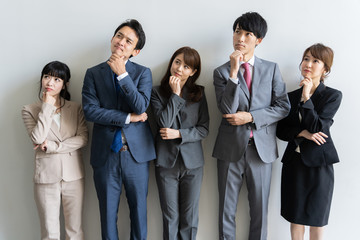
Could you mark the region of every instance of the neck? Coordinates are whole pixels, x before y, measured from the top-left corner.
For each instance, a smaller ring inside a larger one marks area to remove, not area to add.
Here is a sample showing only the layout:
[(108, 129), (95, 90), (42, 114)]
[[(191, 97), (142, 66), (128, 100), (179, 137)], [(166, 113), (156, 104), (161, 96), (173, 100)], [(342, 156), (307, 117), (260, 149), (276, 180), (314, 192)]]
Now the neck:
[(248, 55), (244, 55), (243, 61), (246, 62), (248, 62), (253, 56), (253, 54), (246, 54)]
[(56, 108), (60, 108), (61, 104), (61, 98), (62, 97), (58, 96), (56, 97), (56, 101), (54, 105)]
[(313, 85), (311, 90), (310, 93), (313, 94), (319, 85), (320, 83), (320, 79), (316, 80), (313, 80)]

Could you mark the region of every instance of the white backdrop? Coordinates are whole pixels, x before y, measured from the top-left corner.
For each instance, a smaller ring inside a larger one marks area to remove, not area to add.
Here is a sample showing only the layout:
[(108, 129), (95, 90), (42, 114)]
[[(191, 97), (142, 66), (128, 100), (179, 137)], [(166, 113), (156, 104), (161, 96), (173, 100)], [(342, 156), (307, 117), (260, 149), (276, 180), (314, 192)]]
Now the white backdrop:
[[(335, 52), (334, 66), (326, 84), (343, 92), (343, 101), (332, 128), (332, 134), (342, 162), (335, 165), (335, 188), (329, 224), (326, 228), (325, 240), (358, 239), (360, 189), (358, 172), (360, 165), (357, 151), (359, 131), (359, 102), (355, 90), (360, 87), (358, 69), (360, 8), (359, 0), (330, 1), (324, 0), (315, 1), (261, 0), (248, 1), (240, 0), (212, 1), (207, 0), (189, 1), (150, 0), (146, 1), (95, 0), (61, 1), (37, 0), (1, 0), (0, 5), (0, 77), (1, 131), (0, 141), (1, 157), (0, 180), (0, 240), (40, 239), (38, 215), (33, 197), (33, 150), (21, 118), (20, 112), (23, 105), (36, 101), (41, 70), (45, 64), (53, 60), (59, 60), (68, 64), (72, 73), (70, 91), (74, 101), (81, 102), (81, 88), (86, 69), (107, 59), (110, 54), (110, 42), (114, 29), (127, 18), (136, 18), (141, 22), (146, 33), (147, 41), (143, 50), (133, 61), (152, 68), (154, 85), (158, 84), (172, 53), (180, 47), (188, 45), (198, 50), (202, 58), (202, 71), (199, 82), (205, 86), (211, 117), (210, 134), (203, 143), (206, 160), (200, 203), (200, 219), (198, 233), (198, 240), (216, 240), (218, 235), (217, 228), (218, 196), (217, 189), (216, 160), (211, 157), (212, 150), (221, 116), (216, 106), (212, 75), (213, 69), (227, 60), (232, 50), (232, 25), (235, 19), (246, 11), (257, 11), (267, 20), (269, 32), (255, 52), (257, 56), (273, 61), (278, 62), (289, 92), (297, 87), (300, 77), (298, 68), (304, 49), (314, 43), (321, 42), (332, 47)], [(100, 228), (98, 204), (92, 178), (92, 170), (89, 163), (89, 146), (84, 149), (84, 161), (86, 168), (86, 186), (84, 210), (84, 229), (87, 240), (100, 240)], [(280, 186), (281, 164), (279, 159), (273, 165), (273, 173), (269, 207), (269, 240), (289, 240), (289, 225), (280, 215)], [(150, 170), (148, 205), (148, 240), (161, 240), (162, 226), (161, 213), (152, 163)], [(241, 192), (237, 216), (237, 239), (247, 240), (249, 218), (246, 186)], [(123, 240), (129, 239), (129, 215), (126, 198), (122, 195), (119, 214), (119, 237)], [(281, 155), (285, 146), (284, 142), (278, 142)]]

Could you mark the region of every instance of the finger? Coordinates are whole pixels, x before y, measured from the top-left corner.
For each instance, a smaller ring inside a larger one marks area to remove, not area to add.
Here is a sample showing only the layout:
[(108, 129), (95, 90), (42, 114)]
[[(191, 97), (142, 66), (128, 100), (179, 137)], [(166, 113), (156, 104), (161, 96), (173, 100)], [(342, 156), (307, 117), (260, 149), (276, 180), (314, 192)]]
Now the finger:
[(326, 138), (328, 138), (328, 136), (324, 133), (322, 132), (317, 133)]

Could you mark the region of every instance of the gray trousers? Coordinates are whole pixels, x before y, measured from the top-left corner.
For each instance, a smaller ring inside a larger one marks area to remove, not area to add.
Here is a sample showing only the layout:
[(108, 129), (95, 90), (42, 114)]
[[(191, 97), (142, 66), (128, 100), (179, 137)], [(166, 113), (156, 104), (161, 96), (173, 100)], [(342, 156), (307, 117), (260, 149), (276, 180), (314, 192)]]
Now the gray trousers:
[(236, 225), (235, 221), (238, 199), (244, 177), (246, 178), (248, 193), (248, 197), (250, 209), (250, 221), (249, 240), (267, 240), (267, 224), (268, 202), (270, 188), (272, 164), (270, 163), (264, 163), (260, 158), (253, 142), (250, 142), (244, 155), (239, 161), (233, 162), (221, 160), (218, 159), (218, 179), (219, 201), (219, 240), (236, 240)]
[(173, 168), (168, 168), (156, 167), (156, 179), (159, 192), (160, 201), (163, 217), (163, 240), (175, 240), (179, 239), (184, 240), (195, 240), (197, 232), (198, 224), (199, 201), (203, 172), (203, 167), (192, 169), (186, 169), (183, 162), (182, 158), (179, 156)]

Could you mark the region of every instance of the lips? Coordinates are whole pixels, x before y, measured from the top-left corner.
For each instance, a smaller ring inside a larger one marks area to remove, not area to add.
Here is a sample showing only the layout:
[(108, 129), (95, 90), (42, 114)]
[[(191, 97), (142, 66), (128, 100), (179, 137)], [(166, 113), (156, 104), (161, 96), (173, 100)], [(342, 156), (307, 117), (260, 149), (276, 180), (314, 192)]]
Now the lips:
[(48, 92), (54, 90), (50, 88), (45, 88), (46, 91)]

